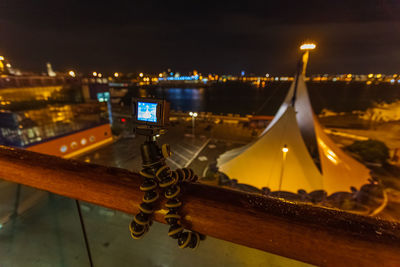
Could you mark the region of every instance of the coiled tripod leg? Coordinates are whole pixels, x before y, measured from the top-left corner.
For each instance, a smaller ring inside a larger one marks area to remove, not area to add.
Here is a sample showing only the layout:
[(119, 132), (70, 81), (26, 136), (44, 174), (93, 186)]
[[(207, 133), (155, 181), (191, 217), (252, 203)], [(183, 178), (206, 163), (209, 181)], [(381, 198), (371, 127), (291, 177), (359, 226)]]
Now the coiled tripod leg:
[(140, 212), (134, 216), (134, 218), (129, 227), (131, 234), (132, 238), (137, 239), (142, 238), (144, 234), (148, 231), (151, 224), (151, 217), (154, 211), (154, 206), (155, 202), (159, 199), (159, 195), (156, 189), (158, 185), (156, 179), (155, 181), (154, 176), (144, 169), (140, 173), (145, 180), (140, 186), (140, 190), (145, 192), (143, 197), (142, 202), (139, 207)]
[(144, 180), (140, 187), (141, 191), (145, 192), (143, 197), (142, 202), (139, 207), (140, 212), (134, 216), (134, 218), (129, 227), (131, 234), (132, 238), (137, 239), (142, 238), (144, 234), (148, 231), (150, 226), (152, 223), (151, 218), (154, 211), (155, 205), (159, 198), (157, 187), (158, 187), (158, 182), (155, 178), (155, 174), (158, 169), (163, 165), (163, 158), (159, 151), (156, 141), (148, 140), (141, 147), (141, 151), (143, 162), (143, 169), (140, 173)]
[(200, 240), (204, 240), (204, 237), (198, 233), (190, 231), (184, 231), (180, 221), (182, 216), (179, 214), (179, 210), (183, 203), (178, 199), (178, 196), (181, 191), (181, 182), (185, 180), (192, 181), (197, 180), (197, 176), (194, 176), (193, 171), (189, 169), (179, 169), (173, 172), (166, 166), (164, 166), (157, 171), (156, 176), (160, 181), (159, 184), (160, 188), (165, 188), (164, 195), (168, 199), (165, 206), (169, 211), (164, 217), (166, 221), (170, 226), (168, 234), (171, 238), (178, 239), (178, 247), (183, 248), (189, 247), (194, 249), (198, 247)]

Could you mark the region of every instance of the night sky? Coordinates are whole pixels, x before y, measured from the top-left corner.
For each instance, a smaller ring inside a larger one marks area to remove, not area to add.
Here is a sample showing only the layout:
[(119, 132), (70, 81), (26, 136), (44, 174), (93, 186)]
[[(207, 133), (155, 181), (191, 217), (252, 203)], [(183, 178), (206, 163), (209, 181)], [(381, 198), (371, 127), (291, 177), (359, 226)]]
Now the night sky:
[(0, 0), (0, 54), (10, 60), (13, 65), (23, 70), (44, 71), (46, 61), (51, 62), (55, 70), (64, 71), (72, 68), (82, 72), (100, 71), (105, 72), (159, 72), (169, 67), (182, 73), (196, 69), (204, 73), (216, 73), (239, 74), (241, 70), (257, 74), (293, 74), (295, 67), (300, 43), (305, 40), (314, 40), (319, 45), (312, 55), (309, 67), (309, 73), (400, 73), (400, 1), (370, 0), (357, 1), (351, 0), (286, 1), (282, 0), (268, 1), (153, 1), (149, 0), (135, 1), (75, 1), (53, 0), (49, 1), (35, 0)]

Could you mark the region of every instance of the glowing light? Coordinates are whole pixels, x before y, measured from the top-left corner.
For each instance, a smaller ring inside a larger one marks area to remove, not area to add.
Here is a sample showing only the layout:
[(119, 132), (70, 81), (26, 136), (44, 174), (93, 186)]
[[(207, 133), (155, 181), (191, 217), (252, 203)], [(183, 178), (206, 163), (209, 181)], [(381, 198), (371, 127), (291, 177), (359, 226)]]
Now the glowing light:
[(163, 74), (161, 73), (159, 73), (159, 77), (162, 78), (163, 76)]
[(142, 73), (140, 73), (139, 76), (142, 77), (145, 75)]
[(87, 141), (84, 137), (82, 140), (81, 138), (81, 142), (80, 140), (81, 145), (86, 145)]
[(189, 112), (189, 115), (192, 116), (193, 116), (193, 112)]
[(329, 160), (336, 165), (337, 165), (337, 161), (334, 157), (330, 155), (326, 155)]
[(97, 72), (93, 72), (92, 74), (95, 78), (97, 76)]
[(352, 74), (348, 74), (347, 77), (347, 78), (351, 78), (352, 76)]
[(77, 147), (78, 146), (77, 142), (73, 141), (72, 143), (71, 141), (70, 147), (73, 149)]
[(74, 71), (72, 70), (67, 73), (72, 77), (76, 77), (76, 75)]
[(101, 78), (102, 76), (102, 74), (100, 73), (98, 73), (98, 77)]
[(300, 47), (300, 50), (312, 50), (316, 48), (316, 45), (313, 43), (304, 43), (306, 44), (302, 44)]
[(60, 147), (60, 152), (65, 153), (68, 149), (69, 148), (65, 145), (64, 145)]
[(119, 77), (119, 73), (117, 72), (116, 72), (114, 73), (114, 77), (117, 77), (115, 78)]
[(373, 78), (374, 74), (368, 74), (368, 78)]
[(11, 68), (11, 64), (9, 62), (8, 64), (7, 62), (6, 67)]
[(391, 79), (390, 81), (391, 83), (395, 83), (395, 79)]
[(320, 139), (318, 141), (323, 151), (325, 156), (333, 163), (336, 165), (338, 164), (338, 158), (336, 154)]
[(282, 148), (282, 152), (285, 153), (287, 153), (289, 150), (286, 146)]
[(268, 78), (270, 75), (268, 73), (264, 76)]
[(125, 118), (121, 118), (121, 122), (125, 123), (126, 121), (126, 119)]
[(381, 78), (382, 76), (382, 74), (377, 74), (376, 76), (377, 78)]
[(4, 60), (4, 57), (2, 56), (0, 56), (0, 60)]
[(193, 117), (197, 117), (198, 115), (198, 113), (194, 112), (193, 115)]

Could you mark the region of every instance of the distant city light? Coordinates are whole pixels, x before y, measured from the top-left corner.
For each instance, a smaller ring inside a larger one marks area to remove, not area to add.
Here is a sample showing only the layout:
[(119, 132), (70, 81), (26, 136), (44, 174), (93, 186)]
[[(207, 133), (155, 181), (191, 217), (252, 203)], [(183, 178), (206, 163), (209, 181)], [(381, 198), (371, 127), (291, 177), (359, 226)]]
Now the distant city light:
[(304, 43), (306, 44), (302, 44), (300, 47), (300, 50), (312, 50), (316, 48), (316, 45), (313, 43)]
[(97, 76), (97, 72), (93, 72), (92, 74), (95, 78)]
[(161, 73), (159, 73), (159, 77), (162, 78), (163, 76), (163, 74)]
[(11, 68), (11, 64), (9, 62), (8, 64), (7, 62), (6, 67)]
[(244, 76), (245, 75), (245, 71), (241, 71), (241, 76)]
[(373, 78), (374, 74), (368, 74), (368, 78)]
[(115, 78), (119, 77), (119, 73), (117, 72), (116, 72), (114, 73), (114, 77), (117, 77)]
[(74, 71), (72, 70), (67, 73), (72, 77), (76, 77), (76, 75)]
[(100, 78), (102, 77), (102, 74), (100, 73), (99, 72), (97, 76)]
[(2, 56), (0, 56), (0, 60), (4, 60), (4, 57)]
[(145, 75), (142, 73), (140, 73), (139, 76), (142, 77)]
[(377, 78), (381, 78), (382, 76), (382, 74), (377, 74), (376, 76)]
[(267, 73), (265, 76), (268, 78), (270, 75)]
[(183, 81), (187, 80), (185, 81), (199, 80), (199, 76), (197, 75), (193, 76), (187, 76), (171, 77), (161, 78), (160, 76), (159, 80), (162, 81), (164, 80), (169, 81)]

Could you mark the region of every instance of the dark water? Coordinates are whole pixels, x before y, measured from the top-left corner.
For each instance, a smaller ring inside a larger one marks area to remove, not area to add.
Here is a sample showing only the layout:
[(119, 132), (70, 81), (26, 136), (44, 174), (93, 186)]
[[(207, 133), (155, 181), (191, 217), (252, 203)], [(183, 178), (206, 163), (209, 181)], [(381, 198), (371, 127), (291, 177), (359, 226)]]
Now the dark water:
[[(144, 89), (132, 88), (127, 97), (145, 95), (151, 94), (157, 97), (163, 97), (171, 102), (171, 109), (179, 111), (201, 111), (217, 113), (223, 113), (273, 115), (277, 110), (280, 104), (283, 100), (290, 86), (290, 82), (274, 82), (268, 84), (264, 87), (257, 87), (250, 84), (238, 83), (229, 83), (203, 88), (150, 88)], [(393, 102), (400, 99), (400, 85), (385, 83), (367, 85), (366, 83), (356, 82), (351, 83), (339, 82), (327, 82), (321, 83), (311, 82), (307, 84), (312, 104), (316, 113), (320, 113), (323, 108), (326, 108), (336, 112), (347, 112), (355, 110), (364, 110), (372, 106), (374, 102)]]

